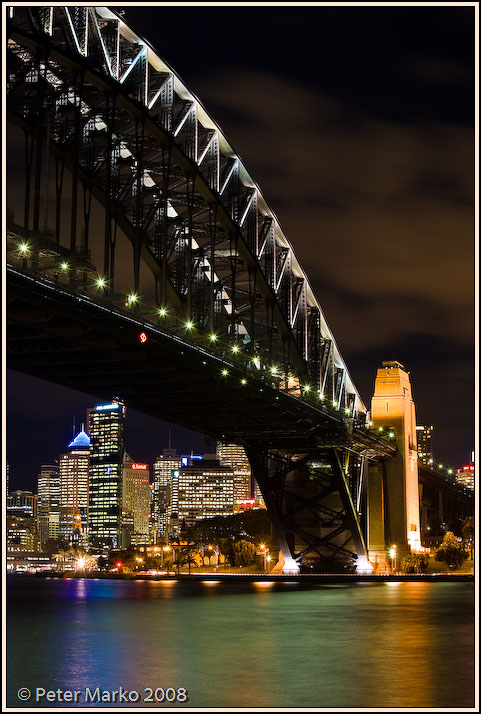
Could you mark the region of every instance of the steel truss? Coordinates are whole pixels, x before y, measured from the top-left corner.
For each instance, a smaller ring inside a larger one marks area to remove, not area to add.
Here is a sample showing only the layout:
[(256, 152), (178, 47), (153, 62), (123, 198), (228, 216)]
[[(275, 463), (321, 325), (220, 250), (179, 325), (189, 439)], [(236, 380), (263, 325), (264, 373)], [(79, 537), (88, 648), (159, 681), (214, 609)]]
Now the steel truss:
[(361, 557), (363, 565), (366, 552), (358, 515), (355, 509), (349, 484), (350, 476), (361, 467), (362, 457), (350, 454), (341, 448), (319, 448), (306, 451), (261, 449), (246, 445), (246, 449), (255, 477), (261, 488), (272, 522), (274, 531), (285, 558), (308, 568), (336, 571), (352, 567)]

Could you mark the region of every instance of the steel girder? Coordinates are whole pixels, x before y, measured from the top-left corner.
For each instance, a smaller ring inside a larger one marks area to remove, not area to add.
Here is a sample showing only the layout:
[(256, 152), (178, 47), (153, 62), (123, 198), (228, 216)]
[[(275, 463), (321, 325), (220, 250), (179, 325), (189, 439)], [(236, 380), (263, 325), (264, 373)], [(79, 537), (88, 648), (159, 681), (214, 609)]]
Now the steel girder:
[[(118, 230), (130, 240), (132, 248), (130, 288), (143, 300), (143, 310), (166, 309), (165, 325), (175, 327), (180, 320), (193, 321), (200, 340), (210, 333), (226, 343), (237, 344), (263, 369), (278, 364), (285, 388), (299, 392), (302, 384), (321, 392), (340, 410), (348, 409), (352, 415), (365, 411), (314, 294), (291, 246), (260, 191), (214, 121), (167, 64), (113, 12), (105, 7), (11, 7), (8, 28), (8, 71), (7, 104), (9, 115), (25, 132), (26, 139), (24, 228), (36, 237), (42, 224), (52, 224), (50, 241), (60, 248), (67, 248), (71, 257), (70, 285), (80, 257), (90, 258), (90, 269), (106, 280), (112, 298), (126, 289), (116, 262)], [(91, 225), (91, 196), (105, 207), (102, 227)], [(78, 281), (85, 292), (93, 285), (85, 273)], [(63, 179), (65, 167), (72, 176), (66, 198)], [(47, 211), (42, 196), (50, 192), (56, 194)], [(50, 155), (55, 164), (47, 180), (45, 166)], [(37, 245), (45, 245), (45, 235), (37, 236)], [(69, 210), (67, 231), (63, 214)]]
[(340, 447), (320, 447), (312, 450), (286, 449), (260, 449), (246, 443), (246, 450), (255, 477), (261, 488), (271, 518), (274, 531), (288, 568), (301, 567), (334, 572), (350, 569), (354, 566), (367, 567), (367, 553), (349, 482), (357, 469), (361, 468), (362, 457), (352, 456)]

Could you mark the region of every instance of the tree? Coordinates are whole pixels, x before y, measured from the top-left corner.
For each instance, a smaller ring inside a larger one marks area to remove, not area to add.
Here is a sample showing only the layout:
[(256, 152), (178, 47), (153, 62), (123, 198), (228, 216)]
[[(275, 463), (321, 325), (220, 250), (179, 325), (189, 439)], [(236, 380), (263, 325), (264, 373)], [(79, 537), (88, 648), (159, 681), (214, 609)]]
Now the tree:
[(429, 562), (427, 555), (421, 554), (410, 553), (402, 559), (400, 566), (400, 571), (406, 573), (422, 573), (426, 572)]
[(65, 570), (65, 564), (68, 559), (70, 559), (71, 554), (71, 550), (67, 548), (62, 548), (56, 553), (52, 556), (55, 560), (60, 561), (62, 564), (62, 570)]
[(191, 551), (184, 554), (183, 554), (181, 562), (182, 565), (188, 565), (188, 570), (190, 576), (191, 573), (191, 567), (192, 565), (196, 566), (197, 564), (194, 553)]
[(227, 538), (220, 540), (220, 549), (223, 554), (228, 557), (232, 566), (240, 567), (239, 566), (245, 567), (255, 562), (256, 554), (256, 548), (254, 544), (244, 539), (236, 541)]
[(468, 556), (452, 531), (447, 531), (444, 537), (442, 544), (436, 553), (435, 558), (438, 562), (446, 562), (450, 568), (455, 569), (465, 561)]
[(473, 560), (473, 547), (475, 531), (475, 524), (473, 516), (469, 516), (464, 521), (461, 529), (462, 535), (464, 540), (469, 542), (470, 548), (470, 559)]
[(164, 563), (163, 564), (167, 572), (167, 576), (168, 575), (170, 574), (170, 570), (174, 570), (174, 564), (172, 560), (170, 559), (164, 559)]

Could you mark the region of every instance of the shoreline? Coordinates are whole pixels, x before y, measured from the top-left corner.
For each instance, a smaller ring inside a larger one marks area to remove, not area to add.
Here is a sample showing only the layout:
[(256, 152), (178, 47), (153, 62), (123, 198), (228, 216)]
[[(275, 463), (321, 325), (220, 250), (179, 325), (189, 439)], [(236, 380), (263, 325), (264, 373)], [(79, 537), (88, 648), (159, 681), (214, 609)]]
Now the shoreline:
[(474, 574), (469, 573), (408, 574), (396, 575), (330, 574), (305, 574), (287, 575), (263, 573), (229, 574), (209, 573), (178, 574), (140, 575), (126, 575), (105, 573), (89, 573), (80, 576), (74, 573), (36, 573), (33, 577), (48, 578), (102, 580), (153, 581), (171, 581), (194, 582), (210, 581), (227, 582), (276, 582), (323, 583), (344, 584), (358, 582), (382, 583), (419, 582), (474, 582), (475, 578)]

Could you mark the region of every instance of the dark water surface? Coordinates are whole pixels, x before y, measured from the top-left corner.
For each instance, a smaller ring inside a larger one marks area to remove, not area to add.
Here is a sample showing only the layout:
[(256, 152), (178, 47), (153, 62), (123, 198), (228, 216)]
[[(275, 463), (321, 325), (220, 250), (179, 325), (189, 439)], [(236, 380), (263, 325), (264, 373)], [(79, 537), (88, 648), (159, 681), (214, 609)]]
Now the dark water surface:
[[(210, 583), (40, 579), (29, 576), (8, 576), (8, 706), (76, 706), (53, 702), (18, 701), (18, 689), (81, 690), (80, 704), (85, 707), (84, 688), (107, 690), (136, 690), (142, 699), (145, 687), (187, 688), (190, 701), (176, 706), (217, 707), (474, 707), (474, 585), (470, 583), (367, 583), (305, 587), (296, 583), (256, 583), (234, 582)], [(144, 704), (122, 704), (123, 707), (168, 706), (172, 704)], [(89, 706), (110, 706), (107, 702)]]

